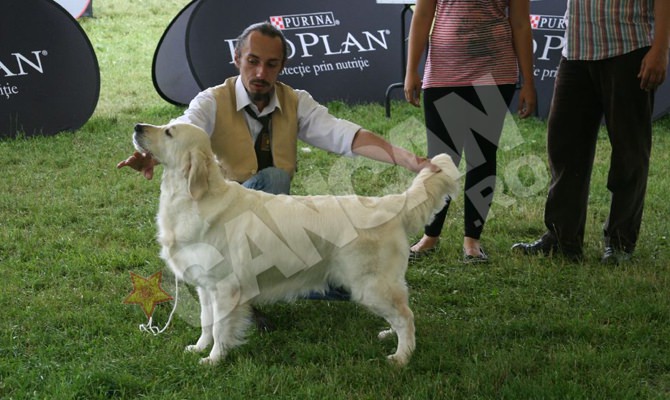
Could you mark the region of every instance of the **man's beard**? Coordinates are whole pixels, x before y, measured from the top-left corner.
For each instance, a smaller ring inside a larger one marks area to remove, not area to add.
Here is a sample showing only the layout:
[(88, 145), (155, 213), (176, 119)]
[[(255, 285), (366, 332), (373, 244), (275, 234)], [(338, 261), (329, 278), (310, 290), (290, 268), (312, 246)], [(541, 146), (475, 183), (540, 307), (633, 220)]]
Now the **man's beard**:
[[(265, 93), (261, 92), (251, 92), (247, 90), (248, 95), (251, 100), (256, 103), (260, 102), (266, 105), (270, 100), (271, 94), (274, 90), (271, 90)], [(259, 79), (253, 79), (249, 84), (260, 84), (266, 87), (271, 88), (271, 84), (265, 80)]]
[(248, 92), (250, 98), (253, 102), (257, 102), (268, 103), (270, 100), (270, 93), (250, 93)]

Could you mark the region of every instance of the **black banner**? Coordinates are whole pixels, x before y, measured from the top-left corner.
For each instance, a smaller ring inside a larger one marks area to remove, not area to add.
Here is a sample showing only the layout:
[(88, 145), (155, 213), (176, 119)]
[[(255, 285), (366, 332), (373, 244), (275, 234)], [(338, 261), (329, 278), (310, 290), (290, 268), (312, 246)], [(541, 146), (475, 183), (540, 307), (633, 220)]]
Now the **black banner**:
[[(531, 3), (531, 27), (533, 34), (534, 74), (537, 91), (537, 112), (539, 117), (544, 118), (548, 116), (558, 65), (565, 42), (565, 21), (566, 1), (546, 0), (536, 0)], [(516, 110), (516, 98), (511, 106), (512, 110)]]
[[(238, 73), (233, 63), (233, 50), (236, 36), (250, 24), (269, 19), (283, 31), (290, 43), (290, 59), (279, 79), (296, 88), (308, 90), (318, 101), (341, 100), (353, 103), (362, 102), (383, 102), (387, 86), (403, 80), (402, 40), (401, 36), (403, 3), (391, 4), (379, 4), (374, 0), (307, 1), (297, 0), (258, 0), (251, 9), (245, 2), (225, 2), (218, 0), (194, 0), (179, 13), (168, 27), (157, 47), (153, 62), (153, 79), (156, 90), (164, 99), (174, 104), (185, 105), (201, 90), (219, 84), (228, 77)], [(535, 84), (538, 92), (538, 116), (543, 119), (548, 116), (558, 65), (564, 45), (566, 1), (532, 0), (530, 16), (533, 38)], [(670, 84), (666, 83), (657, 92), (654, 118), (658, 118), (670, 111)], [(516, 111), (516, 97), (510, 107)]]
[[(546, 0), (532, 0), (531, 5), (531, 27), (533, 32), (534, 68), (535, 82), (538, 94), (538, 116), (543, 119), (548, 116), (551, 101), (553, 94), (555, 80), (562, 50), (565, 45), (565, 23), (566, 1)], [(670, 83), (666, 83), (657, 90), (653, 118), (656, 119), (670, 112)], [(511, 105), (511, 110), (516, 110), (517, 99), (515, 98)]]
[(196, 0), (187, 5), (172, 22), (164, 34), (155, 53), (153, 67), (154, 86), (162, 97), (175, 104), (187, 104), (200, 90), (222, 83), (227, 77), (239, 74), (233, 63), (233, 50), (236, 38), (243, 29), (255, 22), (270, 21), (283, 31), (290, 45), (290, 58), (279, 79), (296, 88), (307, 90), (319, 101), (340, 100), (351, 102), (382, 102), (387, 86), (402, 79), (400, 21), (402, 5), (380, 5), (374, 0), (307, 1), (299, 0), (257, 0), (252, 6), (244, 2), (225, 2), (218, 0)]
[(152, 61), (152, 77), (154, 86), (158, 94), (168, 102), (179, 105), (186, 105), (198, 92), (202, 90), (196, 81), (191, 69), (186, 51), (186, 32), (193, 11), (199, 0), (193, 0), (176, 16), (168, 26), (158, 44)]
[(50, 0), (4, 0), (0, 17), (0, 93), (0, 137), (13, 137), (20, 134), (30, 135), (51, 135), (61, 131), (78, 129), (90, 118), (98, 101), (100, 86), (100, 77), (98, 65), (93, 49), (86, 35), (77, 22), (64, 8)]

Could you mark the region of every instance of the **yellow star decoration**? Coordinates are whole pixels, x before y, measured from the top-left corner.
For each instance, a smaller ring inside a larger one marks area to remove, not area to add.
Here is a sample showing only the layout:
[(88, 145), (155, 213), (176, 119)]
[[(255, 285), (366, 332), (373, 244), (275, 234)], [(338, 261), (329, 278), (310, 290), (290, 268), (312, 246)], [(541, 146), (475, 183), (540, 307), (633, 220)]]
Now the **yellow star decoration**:
[(160, 286), (162, 278), (162, 270), (148, 277), (147, 279), (132, 272), (130, 273), (134, 288), (132, 292), (128, 295), (124, 301), (125, 304), (137, 304), (141, 306), (147, 318), (151, 318), (155, 308), (156, 304), (168, 301), (174, 298), (164, 291)]

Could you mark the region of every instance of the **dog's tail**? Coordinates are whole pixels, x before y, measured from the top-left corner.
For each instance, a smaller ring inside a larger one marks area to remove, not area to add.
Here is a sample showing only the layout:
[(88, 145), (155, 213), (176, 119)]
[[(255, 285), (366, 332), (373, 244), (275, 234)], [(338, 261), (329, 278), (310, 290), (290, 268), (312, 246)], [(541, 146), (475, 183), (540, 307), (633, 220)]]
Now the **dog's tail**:
[(453, 198), (458, 194), (459, 188), (459, 183), (458, 181), (460, 173), (449, 155), (445, 154), (440, 154), (432, 158), (431, 162), (442, 170), (438, 172), (433, 172), (429, 168), (425, 168), (417, 175), (409, 189), (405, 192), (406, 196), (406, 206), (403, 215), (403, 224), (408, 235), (414, 234), (427, 224), (431, 222), (435, 214), (443, 208), (447, 197)]

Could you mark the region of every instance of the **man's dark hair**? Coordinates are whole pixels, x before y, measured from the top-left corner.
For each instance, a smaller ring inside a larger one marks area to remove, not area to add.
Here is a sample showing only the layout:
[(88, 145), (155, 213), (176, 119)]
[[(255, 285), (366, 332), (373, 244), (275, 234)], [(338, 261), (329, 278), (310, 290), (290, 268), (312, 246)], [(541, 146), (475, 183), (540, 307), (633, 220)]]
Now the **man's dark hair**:
[(238, 37), (235, 48), (235, 53), (237, 57), (241, 57), (241, 49), (252, 32), (258, 32), (266, 36), (273, 38), (279, 37), (282, 43), (283, 51), (283, 56), (282, 63), (285, 64), (288, 58), (288, 46), (287, 41), (282, 32), (269, 22), (265, 21), (263, 22), (255, 23), (246, 28)]

